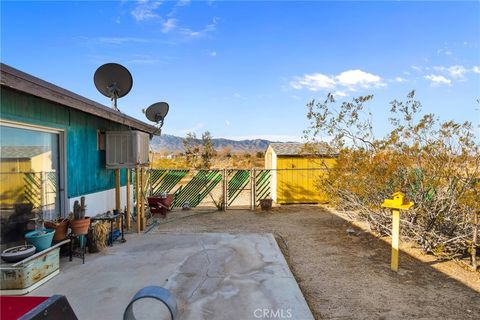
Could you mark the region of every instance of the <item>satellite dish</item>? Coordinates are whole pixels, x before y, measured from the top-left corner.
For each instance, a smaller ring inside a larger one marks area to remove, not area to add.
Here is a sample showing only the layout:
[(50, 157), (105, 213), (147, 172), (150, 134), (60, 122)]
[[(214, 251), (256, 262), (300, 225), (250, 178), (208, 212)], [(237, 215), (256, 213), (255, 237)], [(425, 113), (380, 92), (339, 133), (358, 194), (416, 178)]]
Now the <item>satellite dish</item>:
[(146, 109), (142, 110), (145, 114), (148, 120), (155, 122), (158, 129), (158, 133), (154, 133), (159, 136), (161, 132), (160, 130), (163, 125), (164, 120), (169, 110), (169, 106), (168, 103), (164, 102), (159, 102), (153, 104)]
[(167, 114), (169, 110), (169, 106), (168, 103), (164, 102), (159, 102), (153, 104), (145, 110), (145, 114), (148, 120), (158, 123), (161, 122), (163, 123), (163, 121)]
[(99, 67), (96, 71), (94, 75), (94, 82), (96, 87), (99, 92), (108, 97), (112, 100), (114, 109), (118, 111), (117, 104), (117, 99), (124, 96), (128, 94), (131, 89), (133, 84), (133, 80), (132, 76), (128, 70), (123, 66), (119, 64), (115, 63), (108, 63)]

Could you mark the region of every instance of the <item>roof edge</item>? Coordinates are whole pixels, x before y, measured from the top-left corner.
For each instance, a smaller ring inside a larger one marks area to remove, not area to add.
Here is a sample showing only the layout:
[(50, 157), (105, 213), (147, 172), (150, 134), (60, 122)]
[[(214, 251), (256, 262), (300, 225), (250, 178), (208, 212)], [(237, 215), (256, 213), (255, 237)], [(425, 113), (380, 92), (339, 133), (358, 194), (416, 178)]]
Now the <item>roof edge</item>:
[(127, 126), (152, 134), (159, 130), (153, 126), (101, 104), (60, 87), (36, 77), (14, 68), (3, 63), (0, 63), (0, 69), (1, 73), (0, 82), (1, 86), (3, 86), (32, 95), (75, 109)]

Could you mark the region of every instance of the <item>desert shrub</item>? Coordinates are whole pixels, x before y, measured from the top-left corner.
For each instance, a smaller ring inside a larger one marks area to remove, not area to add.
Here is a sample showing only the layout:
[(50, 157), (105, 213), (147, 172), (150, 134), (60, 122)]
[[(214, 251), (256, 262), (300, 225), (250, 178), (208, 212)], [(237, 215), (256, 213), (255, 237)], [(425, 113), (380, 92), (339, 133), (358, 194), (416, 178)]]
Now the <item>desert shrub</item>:
[(201, 139), (197, 139), (196, 134), (194, 133), (187, 133), (185, 137), (182, 141), (183, 146), (185, 151), (185, 162), (188, 167), (192, 167), (198, 169), (210, 169), (212, 165), (212, 160), (217, 155), (216, 151), (213, 146), (212, 137), (209, 131), (205, 131), (202, 135)]
[(390, 116), (391, 131), (382, 138), (375, 138), (370, 114), (364, 105), (374, 96), (358, 97), (349, 102), (338, 104), (330, 93), (326, 100), (321, 102), (312, 101), (307, 105), (310, 124), (304, 135), (310, 143), (317, 143), (321, 140), (329, 140), (331, 148), (338, 152), (337, 166), (329, 169), (328, 178), (319, 182), (318, 187), (329, 194), (332, 201), (337, 207), (368, 221), (372, 229), (383, 235), (390, 235), (391, 223), (390, 212), (379, 207), (384, 198), (391, 198), (392, 192), (401, 191), (416, 205), (402, 216), (402, 236), (415, 241), (420, 244), (424, 251), (440, 256), (449, 258), (466, 256), (472, 248), (473, 216), (480, 211), (480, 148), (479, 141), (470, 122), (459, 123), (452, 121), (441, 121), (433, 114), (423, 114), (420, 102), (415, 99), (415, 92), (411, 91), (405, 101), (391, 101), (390, 106)]

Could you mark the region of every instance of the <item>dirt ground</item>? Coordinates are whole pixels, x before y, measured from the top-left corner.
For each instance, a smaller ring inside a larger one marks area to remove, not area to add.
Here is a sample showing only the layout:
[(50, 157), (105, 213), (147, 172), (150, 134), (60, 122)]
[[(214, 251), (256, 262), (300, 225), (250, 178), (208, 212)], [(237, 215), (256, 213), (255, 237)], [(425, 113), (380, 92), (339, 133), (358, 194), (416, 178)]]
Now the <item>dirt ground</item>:
[[(337, 213), (315, 206), (284, 206), (267, 213), (242, 210), (231, 210), (223, 212), (173, 211), (167, 220), (160, 220), (160, 224), (148, 232), (232, 232), (273, 233), (286, 258), (295, 277), (316, 319), (480, 319), (480, 274), (467, 271), (454, 262), (440, 263), (407, 245), (403, 245), (400, 261), (400, 270), (397, 274), (390, 270), (390, 247), (387, 242), (372, 235), (359, 224), (353, 224)], [(355, 234), (346, 234), (349, 228), (354, 228)]]

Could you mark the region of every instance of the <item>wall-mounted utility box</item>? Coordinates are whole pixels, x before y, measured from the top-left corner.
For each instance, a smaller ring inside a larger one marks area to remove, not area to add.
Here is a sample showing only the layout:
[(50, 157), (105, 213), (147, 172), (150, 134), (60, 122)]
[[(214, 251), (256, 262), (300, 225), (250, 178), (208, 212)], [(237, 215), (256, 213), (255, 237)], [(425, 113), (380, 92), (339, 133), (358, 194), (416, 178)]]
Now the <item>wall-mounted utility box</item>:
[(149, 165), (149, 134), (144, 132), (131, 130), (133, 131), (106, 131), (106, 167), (111, 169), (122, 168), (131, 168), (137, 166)]

